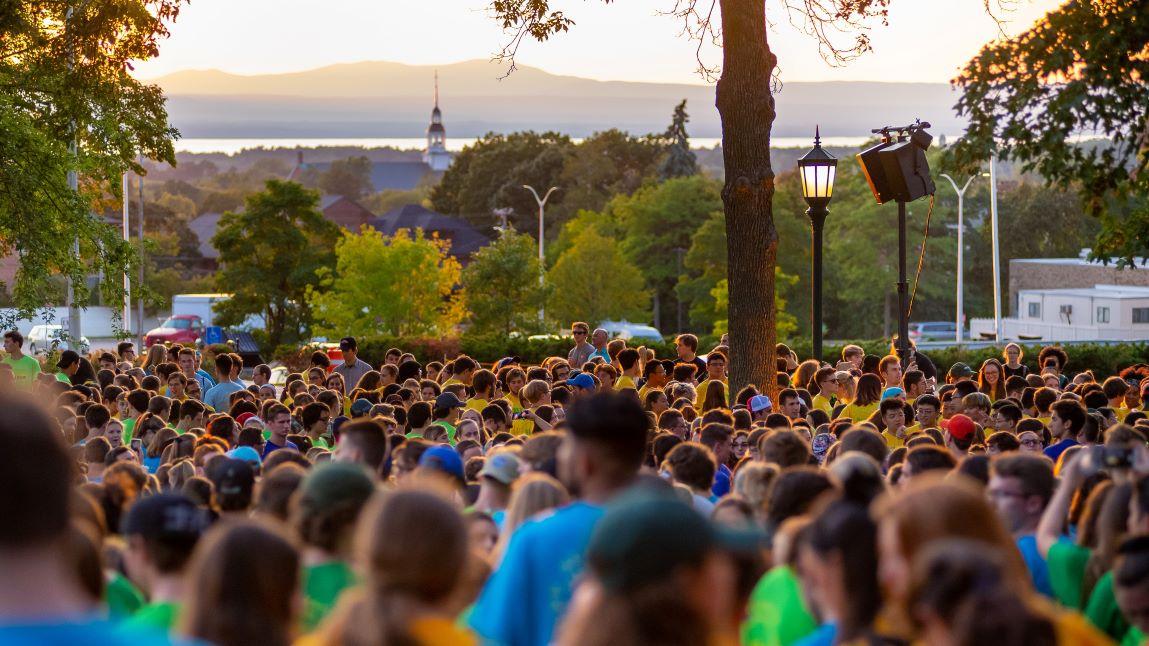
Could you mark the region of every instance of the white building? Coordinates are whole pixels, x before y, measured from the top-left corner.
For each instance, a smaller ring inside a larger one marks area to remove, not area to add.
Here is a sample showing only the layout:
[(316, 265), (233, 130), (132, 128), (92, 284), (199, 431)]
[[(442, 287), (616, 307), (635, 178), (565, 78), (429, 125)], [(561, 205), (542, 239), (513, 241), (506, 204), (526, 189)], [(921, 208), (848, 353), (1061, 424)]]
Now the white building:
[[(1017, 318), (1003, 318), (1002, 325), (1004, 338), (1012, 340), (1068, 341), (1075, 340), (1149, 340), (1149, 287), (1125, 285), (1096, 284), (1090, 288), (1021, 289), (1017, 293)], [(970, 330), (972, 338), (993, 336), (994, 320), (990, 319), (971, 319)]]
[(445, 137), (445, 130), (442, 124), (442, 117), (438, 102), (438, 84), (436, 71), (435, 80), (435, 92), (434, 105), (431, 116), (431, 122), (428, 126), (426, 136), (427, 144), (423, 156), (423, 161), (429, 166), (431, 171), (438, 172), (446, 171), (452, 162), (451, 157), (446, 148)]

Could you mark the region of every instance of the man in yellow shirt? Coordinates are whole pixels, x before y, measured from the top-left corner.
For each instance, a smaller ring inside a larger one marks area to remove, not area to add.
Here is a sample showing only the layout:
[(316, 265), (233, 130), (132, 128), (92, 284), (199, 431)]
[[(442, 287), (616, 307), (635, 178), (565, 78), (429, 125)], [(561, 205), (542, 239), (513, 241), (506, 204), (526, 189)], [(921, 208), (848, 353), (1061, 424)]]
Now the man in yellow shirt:
[(881, 401), (879, 408), (881, 419), (886, 429), (882, 431), (883, 438), (891, 450), (904, 446), (906, 441), (910, 436), (907, 428), (905, 410), (905, 403), (896, 397), (892, 397)]
[(1108, 400), (1108, 405), (1115, 413), (1119, 421), (1123, 422), (1129, 411), (1125, 404), (1125, 397), (1126, 393), (1130, 388), (1129, 384), (1123, 379), (1117, 376), (1111, 376), (1104, 381), (1102, 387), (1103, 392)]
[(836, 370), (831, 367), (822, 367), (814, 374), (814, 380), (819, 390), (818, 394), (813, 397), (812, 402), (812, 408), (824, 411), (828, 415), (832, 417), (833, 407), (836, 405), (839, 385), (835, 378)]
[(667, 382), (667, 374), (666, 367), (661, 361), (655, 360), (647, 362), (643, 369), (645, 382), (639, 393), (640, 400), (644, 402), (647, 394), (653, 390), (663, 389)]
[(637, 350), (633, 348), (626, 348), (619, 352), (617, 356), (618, 363), (622, 370), (622, 374), (616, 382), (614, 386), (615, 390), (621, 390), (626, 388), (637, 389), (636, 380), (640, 377), (639, 362), (639, 354)]
[(726, 375), (726, 356), (719, 352), (712, 352), (708, 355), (706, 367), (707, 378), (698, 384), (696, 391), (697, 392), (695, 404), (696, 409), (701, 410), (707, 388), (712, 381), (717, 381), (723, 384), (724, 389), (727, 401), (729, 404), (729, 392)]
[(444, 387), (457, 384), (468, 386), (472, 385), (474, 374), (479, 368), (478, 362), (465, 355), (461, 355), (453, 362), (454, 367), (453, 376), (441, 385)]
[(481, 413), (493, 397), (493, 391), (495, 386), (496, 380), (494, 373), (485, 369), (480, 369), (474, 372), (471, 382), (471, 385), (474, 392), (474, 396), (466, 401), (467, 408)]

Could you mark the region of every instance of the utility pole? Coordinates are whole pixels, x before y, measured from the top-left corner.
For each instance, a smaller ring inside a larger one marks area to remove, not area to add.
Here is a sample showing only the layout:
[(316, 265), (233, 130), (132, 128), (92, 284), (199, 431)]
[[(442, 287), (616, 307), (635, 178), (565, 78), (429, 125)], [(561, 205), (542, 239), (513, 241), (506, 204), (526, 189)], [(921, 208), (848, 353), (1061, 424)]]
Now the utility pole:
[[(549, 198), (554, 191), (558, 190), (558, 187), (550, 187), (544, 196), (540, 199), (538, 194), (534, 188), (528, 185), (523, 185), (523, 187), (531, 192), (538, 205), (538, 246), (539, 274), (539, 285), (540, 289), (544, 287), (545, 282), (544, 229), (544, 211), (546, 203)], [(544, 307), (540, 306), (538, 316), (540, 326), (544, 326)]]
[(999, 237), (998, 231), (997, 192), (996, 169), (996, 150), (990, 156), (990, 179), (991, 187), (990, 200), (991, 222), (993, 294), (994, 300), (995, 338), (999, 344), (1003, 339), (1003, 330), (1001, 314), (1001, 291)]
[(957, 184), (950, 175), (943, 173), (940, 176), (948, 180), (951, 184), (958, 198), (957, 245), (956, 292), (956, 310), (955, 314), (956, 328), (956, 337), (955, 342), (960, 345), (963, 340), (964, 302), (964, 292), (963, 288), (964, 272), (963, 266), (964, 248), (963, 235), (964, 231), (963, 210), (963, 204), (964, 194), (970, 184), (977, 175), (971, 176), (959, 190)]
[[(137, 301), (137, 347), (142, 352), (144, 345), (144, 305), (143, 296), (144, 274), (144, 255), (145, 251), (144, 238), (144, 220), (145, 216), (144, 205), (144, 179), (142, 175), (138, 177), (138, 203), (137, 236), (139, 251), (139, 262), (137, 288), (138, 292)], [(141, 154), (139, 161), (142, 168), (143, 159)]]
[[(66, 303), (68, 311), (68, 327), (69, 347), (78, 348), (82, 333), (81, 313), (76, 297), (76, 287), (74, 279), (69, 277), (67, 282)], [(74, 192), (78, 192), (78, 172), (74, 166), (78, 157), (78, 140), (76, 134), (76, 125), (73, 119), (70, 125), (70, 134), (69, 151), (72, 157), (73, 168), (68, 171), (67, 178), (69, 188)], [(74, 66), (74, 49), (70, 32), (70, 24), (73, 12), (70, 6), (66, 11), (65, 28), (65, 36), (68, 40), (68, 69), (70, 74)], [(72, 253), (76, 260), (80, 259), (79, 238), (75, 237), (72, 244)]]

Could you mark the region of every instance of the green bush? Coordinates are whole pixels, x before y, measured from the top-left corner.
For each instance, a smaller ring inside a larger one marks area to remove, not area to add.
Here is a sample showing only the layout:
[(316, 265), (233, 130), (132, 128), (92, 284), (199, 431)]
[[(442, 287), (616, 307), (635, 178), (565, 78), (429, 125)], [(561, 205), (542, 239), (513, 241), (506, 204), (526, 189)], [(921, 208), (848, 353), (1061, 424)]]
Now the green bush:
[[(447, 361), (464, 352), (481, 363), (491, 364), (504, 357), (517, 356), (525, 363), (537, 364), (549, 356), (567, 356), (573, 342), (568, 338), (553, 338), (537, 339), (465, 335), (460, 337), (430, 338), (425, 337), (413, 338), (374, 337), (358, 339), (360, 358), (375, 366), (382, 364), (387, 350), (394, 347), (413, 354), (420, 362)], [(1111, 345), (1091, 343), (1063, 346), (1069, 357), (1067, 372), (1071, 374), (1090, 369), (1099, 381), (1135, 363), (1149, 363), (1149, 342), (1131, 342)], [(962, 362), (977, 370), (986, 359), (1003, 357), (1000, 348), (945, 347), (923, 349), (942, 375), (955, 363)], [(673, 337), (660, 342), (648, 342), (637, 344), (654, 349), (659, 358), (676, 358)], [(862, 347), (867, 354), (883, 356), (889, 353), (889, 342), (882, 340), (861, 340), (853, 343)], [(1037, 371), (1036, 361), (1042, 345), (1023, 345), (1023, 362), (1033, 371)], [(801, 357), (811, 357), (812, 349), (809, 340), (799, 339), (787, 345)], [(838, 359), (845, 344), (824, 345), (823, 357), (832, 364)], [(289, 363), (307, 359), (311, 349), (301, 352), (277, 353), (276, 359)], [(703, 353), (716, 344), (715, 338), (702, 338), (699, 344)]]

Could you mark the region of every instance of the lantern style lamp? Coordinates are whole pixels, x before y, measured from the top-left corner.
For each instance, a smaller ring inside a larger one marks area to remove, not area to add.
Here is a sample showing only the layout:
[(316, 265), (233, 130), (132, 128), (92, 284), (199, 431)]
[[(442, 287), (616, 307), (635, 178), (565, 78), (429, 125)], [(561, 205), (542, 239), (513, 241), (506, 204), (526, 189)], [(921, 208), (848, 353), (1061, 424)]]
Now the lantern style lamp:
[(812, 227), (812, 281), (811, 318), (813, 354), (816, 359), (822, 360), (822, 261), (823, 231), (836, 175), (837, 159), (824, 150), (820, 144), (820, 132), (816, 125), (814, 147), (797, 161), (804, 197), (809, 207), (806, 212)]

